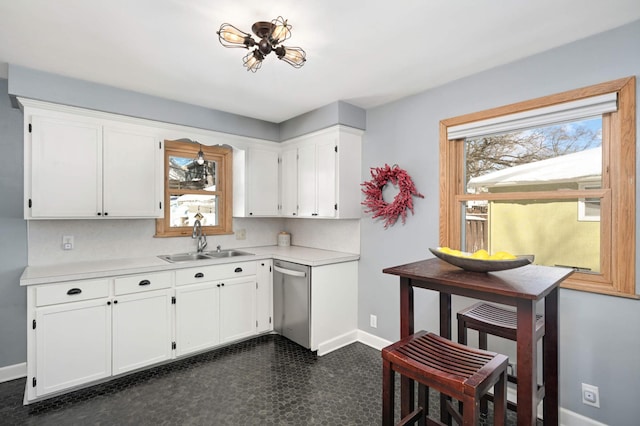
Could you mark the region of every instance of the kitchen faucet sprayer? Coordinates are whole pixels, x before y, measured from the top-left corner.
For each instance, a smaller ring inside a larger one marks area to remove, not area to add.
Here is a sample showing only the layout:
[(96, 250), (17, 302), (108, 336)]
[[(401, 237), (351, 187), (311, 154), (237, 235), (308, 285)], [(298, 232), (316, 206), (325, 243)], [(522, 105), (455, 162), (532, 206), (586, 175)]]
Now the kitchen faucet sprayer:
[(196, 219), (193, 227), (192, 238), (195, 239), (197, 238), (197, 252), (202, 252), (207, 245), (206, 235), (204, 234), (200, 220)]

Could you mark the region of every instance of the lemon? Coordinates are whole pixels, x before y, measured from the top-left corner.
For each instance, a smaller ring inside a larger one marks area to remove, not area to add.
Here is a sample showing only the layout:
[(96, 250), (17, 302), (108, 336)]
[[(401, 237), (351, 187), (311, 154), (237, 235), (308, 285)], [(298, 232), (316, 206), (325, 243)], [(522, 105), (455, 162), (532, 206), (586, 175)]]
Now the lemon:
[(459, 250), (455, 249), (452, 249), (448, 247), (440, 247), (439, 250), (441, 252), (450, 255), (460, 257), (465, 257), (463, 253)]
[(491, 257), (490, 256), (489, 253), (485, 250), (484, 249), (480, 249), (473, 253), (470, 257), (474, 259), (487, 260)]
[(494, 253), (491, 257), (492, 259), (499, 260), (512, 260), (517, 258), (517, 257), (510, 253), (505, 251), (501, 251)]

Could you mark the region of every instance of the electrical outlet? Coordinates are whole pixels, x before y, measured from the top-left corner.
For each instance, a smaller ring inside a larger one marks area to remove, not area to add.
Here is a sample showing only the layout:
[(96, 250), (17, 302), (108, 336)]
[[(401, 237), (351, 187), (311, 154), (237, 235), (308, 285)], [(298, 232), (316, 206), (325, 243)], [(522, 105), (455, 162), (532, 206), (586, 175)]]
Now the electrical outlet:
[(235, 231), (236, 239), (239, 240), (245, 240), (246, 238), (246, 229), (242, 228), (244, 229), (239, 229)]
[(62, 239), (62, 249), (65, 250), (72, 250), (74, 247), (74, 237), (72, 236), (63, 236)]
[(373, 328), (377, 328), (377, 316), (375, 315), (370, 315), (370, 326)]
[(599, 391), (599, 387), (588, 384), (582, 383), (582, 402), (587, 405), (590, 405), (595, 407), (600, 408)]

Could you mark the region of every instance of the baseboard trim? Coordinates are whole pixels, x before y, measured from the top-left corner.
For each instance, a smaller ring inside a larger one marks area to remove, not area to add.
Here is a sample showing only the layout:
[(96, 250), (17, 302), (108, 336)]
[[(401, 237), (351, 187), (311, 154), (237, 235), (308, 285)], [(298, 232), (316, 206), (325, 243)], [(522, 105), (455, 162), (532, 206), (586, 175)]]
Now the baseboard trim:
[(599, 422), (593, 419), (560, 407), (560, 426), (607, 426), (607, 424)]
[(27, 373), (27, 367), (26, 363), (27, 362), (23, 363), (2, 367), (0, 367), (0, 383), (9, 381), (24, 377), (26, 377)]
[(392, 344), (392, 342), (369, 333), (358, 329), (358, 336), (357, 341), (378, 350), (382, 350), (383, 348)]
[(348, 345), (354, 343), (358, 341), (358, 330), (353, 330), (342, 335), (327, 341), (318, 344), (317, 352), (318, 356), (322, 356)]

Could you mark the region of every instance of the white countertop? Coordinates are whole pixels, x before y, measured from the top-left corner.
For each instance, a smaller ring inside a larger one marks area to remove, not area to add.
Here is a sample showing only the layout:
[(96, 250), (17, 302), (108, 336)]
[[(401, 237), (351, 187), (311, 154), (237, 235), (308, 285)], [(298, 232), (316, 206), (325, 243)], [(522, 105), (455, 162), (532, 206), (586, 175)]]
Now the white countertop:
[(253, 255), (220, 259), (200, 260), (190, 262), (170, 263), (155, 256), (135, 258), (104, 260), (26, 267), (20, 279), (20, 285), (24, 286), (47, 283), (87, 279), (110, 276), (122, 275), (187, 268), (202, 265), (210, 265), (266, 259), (270, 258), (298, 263), (310, 266), (317, 266), (359, 260), (358, 254), (316, 249), (296, 246), (283, 247), (275, 246), (239, 248), (238, 250), (249, 252)]

